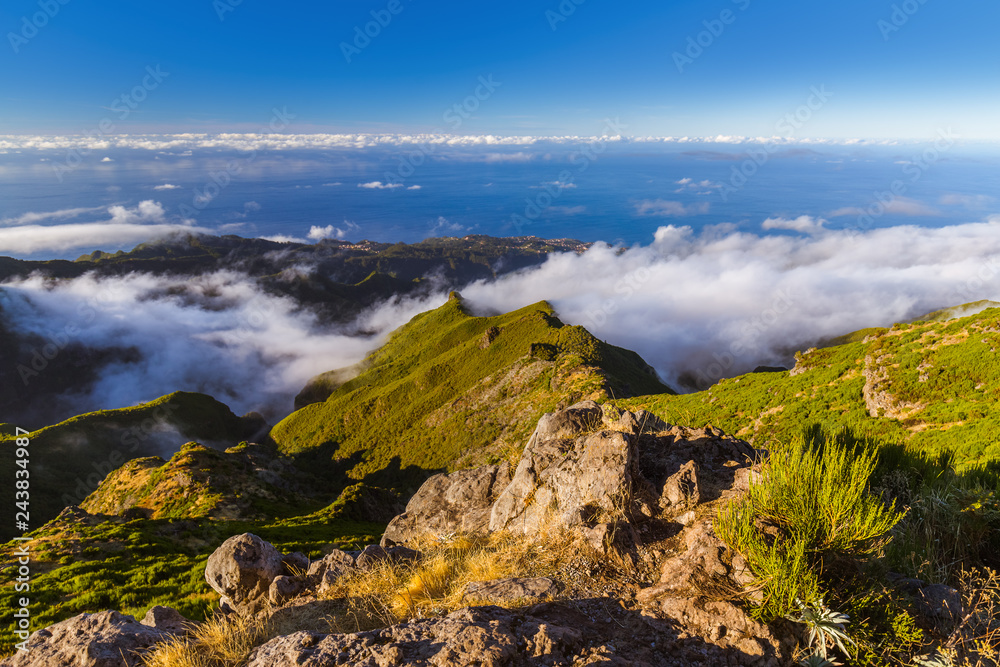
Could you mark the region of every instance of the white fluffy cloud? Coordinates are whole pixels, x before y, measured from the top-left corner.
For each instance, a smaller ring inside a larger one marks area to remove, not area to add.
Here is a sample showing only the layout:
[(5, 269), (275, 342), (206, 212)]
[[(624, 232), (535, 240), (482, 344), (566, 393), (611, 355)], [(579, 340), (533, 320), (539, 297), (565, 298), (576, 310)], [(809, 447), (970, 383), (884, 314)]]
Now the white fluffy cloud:
[(392, 301), (365, 314), (342, 332), (321, 324), (295, 301), (262, 292), (244, 273), (220, 272), (204, 276), (176, 278), (131, 274), (122, 278), (97, 278), (91, 275), (53, 285), (38, 277), (3, 285), (5, 315), (17, 319), (19, 327), (49, 336), (55, 324), (76, 326), (74, 340), (89, 346), (104, 347), (110, 344), (138, 349), (142, 359), (105, 368), (92, 392), (78, 397), (77, 410), (127, 406), (178, 390), (207, 392), (230, 406), (239, 414), (258, 409), (274, 421), (291, 411), (293, 396), (317, 373), (357, 363), (385, 334), (422, 310), (440, 303)]
[(358, 224), (344, 219), (344, 227), (338, 227), (331, 224), (324, 227), (316, 226), (312, 226), (307, 236), (309, 239), (317, 241), (324, 239), (331, 238), (342, 240), (350, 233), (361, 230)]
[[(80, 135), (47, 136), (33, 135), (0, 135), (0, 153), (24, 150), (90, 150), (139, 149), (155, 151), (186, 151), (198, 149), (273, 150), (388, 147), (415, 145), (463, 147), (511, 147), (550, 144), (580, 145), (584, 143), (703, 144), (836, 145), (894, 145), (900, 142), (885, 140), (730, 136), (723, 135), (698, 137), (649, 136), (641, 137), (564, 135), (560, 136), (520, 136), (425, 134), (290, 134), (265, 133), (185, 133), (181, 134), (143, 134), (90, 136)], [(529, 152), (496, 152), (466, 156), (470, 159), (492, 162), (528, 161), (538, 157)]]
[(144, 200), (134, 207), (115, 205), (106, 208), (110, 218), (103, 221), (66, 223), (51, 225), (27, 224), (51, 220), (61, 220), (80, 216), (99, 209), (69, 209), (46, 213), (29, 213), (14, 219), (16, 226), (0, 228), (0, 253), (27, 255), (46, 251), (55, 252), (64, 252), (75, 249), (117, 249), (152, 240), (166, 238), (177, 234), (196, 233), (213, 234), (213, 230), (194, 226), (189, 220), (170, 219), (161, 203), (151, 200)]
[(154, 186), (153, 190), (168, 190), (179, 189), (181, 186), (174, 184), (166, 183), (160, 185)]
[(768, 218), (761, 225), (763, 230), (787, 230), (800, 232), (808, 234), (816, 233), (823, 230), (825, 222), (823, 219), (805, 215), (793, 219), (777, 218)]
[(788, 365), (795, 350), (814, 345), (817, 341), (866, 327), (892, 324), (946, 306), (984, 299), (1000, 299), (1000, 221), (933, 229), (911, 226), (884, 228), (858, 234), (834, 230), (810, 236), (783, 236), (706, 232), (700, 235), (687, 226), (664, 226), (657, 231), (652, 244), (624, 249), (600, 244), (581, 255), (566, 254), (551, 257), (543, 266), (462, 289), (462, 294), (484, 311), (507, 311), (547, 298), (566, 322), (583, 325), (606, 341), (638, 351), (673, 385), (683, 378), (706, 382), (750, 371), (758, 365)]
[(394, 189), (403, 187), (403, 184), (397, 183), (390, 183), (384, 184), (380, 181), (372, 181), (374, 182), (359, 183), (357, 187), (365, 189), (375, 189), (379, 190), (388, 189)]

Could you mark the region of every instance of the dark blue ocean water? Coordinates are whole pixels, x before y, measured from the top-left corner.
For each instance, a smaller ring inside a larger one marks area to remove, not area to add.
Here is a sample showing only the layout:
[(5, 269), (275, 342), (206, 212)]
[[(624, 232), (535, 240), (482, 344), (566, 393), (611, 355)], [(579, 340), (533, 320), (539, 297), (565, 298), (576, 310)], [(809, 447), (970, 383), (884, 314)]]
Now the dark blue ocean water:
[[(246, 236), (283, 236), (305, 239), (313, 226), (335, 228), (327, 232), (349, 240), (415, 241), (434, 236), (461, 236), (466, 234), (523, 235), (626, 243), (648, 243), (658, 226), (686, 224), (698, 230), (720, 224), (719, 232), (792, 233), (761, 228), (767, 218), (809, 216), (825, 219), (828, 228), (858, 225), (857, 207), (879, 213), (878, 200), (892, 197), (897, 204), (864, 224), (881, 227), (905, 224), (940, 226), (983, 220), (1000, 211), (1000, 150), (959, 145), (940, 152), (922, 146), (860, 147), (840, 146), (786, 147), (755, 161), (747, 154), (754, 146), (725, 144), (657, 145), (611, 144), (604, 148), (564, 145), (465, 149), (418, 155), (409, 147), (244, 152), (212, 149), (177, 152), (128, 149), (89, 152), (77, 167), (58, 176), (53, 166), (65, 162), (65, 151), (32, 149), (0, 154), (0, 227), (25, 225), (24, 214), (95, 208), (69, 217), (43, 219), (40, 225), (109, 221), (108, 206), (133, 207), (145, 199), (162, 203), (166, 222), (186, 221), (199, 227)], [(83, 248), (35, 252), (33, 256), (77, 256)], [(26, 256), (7, 247), (0, 254)], [(396, 187), (358, 187), (375, 182)], [(891, 195), (893, 182), (905, 186)]]

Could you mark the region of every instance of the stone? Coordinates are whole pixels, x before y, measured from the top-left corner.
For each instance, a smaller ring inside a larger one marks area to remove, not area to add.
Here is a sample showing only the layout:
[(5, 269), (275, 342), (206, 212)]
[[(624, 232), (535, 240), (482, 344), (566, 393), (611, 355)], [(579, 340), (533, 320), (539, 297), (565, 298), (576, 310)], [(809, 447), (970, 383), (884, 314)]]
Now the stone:
[(525, 535), (536, 535), (549, 528), (572, 527), (606, 521), (610, 518), (628, 520), (637, 510), (635, 488), (643, 483), (637, 468), (634, 435), (615, 431), (591, 430), (601, 426), (602, 411), (593, 401), (586, 401), (553, 414), (547, 414), (541, 418), (523, 453), (511, 482), (497, 499), (492, 508), (489, 527), (490, 531), (506, 530)]
[(532, 604), (555, 598), (560, 594), (561, 587), (555, 580), (544, 577), (535, 577), (531, 578), (510, 578), (481, 582), (472, 582), (467, 585), (463, 595), (465, 599), (494, 604), (515, 602), (521, 604)]
[(303, 591), (305, 584), (301, 579), (286, 575), (282, 575), (275, 578), (271, 583), (269, 588), (268, 599), (272, 605), (279, 606), (299, 595)]
[(489, 529), (491, 507), (498, 496), (511, 481), (511, 470), (508, 464), (498, 465), (489, 465), (474, 469), (457, 471), (453, 473), (434, 475), (425, 482), (407, 504), (405, 512), (392, 519), (383, 536), (381, 544), (385, 546), (410, 542), (423, 535), (438, 537), (456, 533), (483, 534)]
[(378, 630), (348, 634), (322, 634), (299, 632), (274, 639), (252, 651), (246, 667), (298, 667), (302, 665), (323, 665), (348, 664), (356, 667), (415, 666), (477, 665), (481, 667), (504, 667), (514, 664), (537, 666), (567, 663), (583, 642), (582, 633), (575, 628), (559, 625), (497, 607), (463, 608), (442, 618), (414, 620)]
[(291, 576), (295, 576), (306, 573), (310, 567), (310, 561), (308, 557), (301, 552), (293, 552), (284, 556), (282, 560), (284, 573)]
[(348, 553), (335, 548), (332, 552), (326, 555), (321, 559), (313, 562), (309, 567), (307, 573), (307, 577), (311, 582), (319, 583), (328, 571), (337, 578), (355, 567), (355, 557)]
[(698, 482), (698, 465), (694, 460), (690, 460), (666, 480), (660, 497), (659, 504), (664, 509), (674, 507), (690, 507), (699, 503), (700, 499), (700, 492)]
[(174, 637), (172, 633), (140, 623), (133, 617), (113, 611), (104, 611), (96, 614), (82, 614), (37, 631), (28, 638), (25, 651), (19, 651), (0, 662), (5, 667), (131, 667), (140, 662), (140, 656), (158, 643)]
[(164, 606), (154, 606), (148, 610), (141, 622), (142, 625), (173, 634), (186, 634), (187, 630), (191, 626), (191, 622), (176, 610), (172, 608)]
[(228, 600), (230, 605), (241, 614), (252, 613), (262, 608), (266, 603), (271, 582), (283, 572), (282, 554), (269, 543), (255, 535), (248, 533), (228, 538), (209, 558), (205, 573), (206, 579), (213, 589)]

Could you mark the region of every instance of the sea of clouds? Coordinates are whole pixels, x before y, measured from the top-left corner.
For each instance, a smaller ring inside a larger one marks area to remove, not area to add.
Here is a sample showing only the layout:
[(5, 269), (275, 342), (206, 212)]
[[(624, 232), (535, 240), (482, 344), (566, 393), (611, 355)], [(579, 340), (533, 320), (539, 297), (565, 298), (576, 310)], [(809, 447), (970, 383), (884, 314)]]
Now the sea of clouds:
[[(676, 389), (692, 389), (763, 366), (789, 366), (794, 351), (863, 327), (886, 325), (950, 305), (1000, 297), (1000, 219), (934, 229), (906, 226), (860, 231), (828, 230), (822, 220), (771, 218), (769, 228), (795, 230), (784, 236), (740, 233), (724, 225), (697, 232), (686, 226), (661, 226), (649, 244), (626, 247), (597, 244), (583, 254), (555, 254), (538, 267), (461, 287), (463, 295), (476, 313), (504, 312), (547, 299), (565, 323), (583, 325), (604, 341), (637, 351)], [(394, 298), (366, 312), (349, 324), (332, 329), (291, 299), (264, 293), (249, 277), (237, 272), (219, 272), (193, 280), (146, 275), (105, 278), (86, 277), (54, 282), (31, 277), (1, 286), (6, 320), (46, 337), (73, 330), (72, 339), (91, 347), (126, 346), (140, 351), (141, 361), (116, 363), (104, 369), (98, 382), (78, 399), (80, 410), (130, 405), (177, 390), (202, 391), (228, 403), (238, 414), (257, 409), (273, 421), (292, 410), (292, 398), (314, 374), (358, 363), (393, 330), (420, 312), (445, 302), (450, 285), (419, 299)]]

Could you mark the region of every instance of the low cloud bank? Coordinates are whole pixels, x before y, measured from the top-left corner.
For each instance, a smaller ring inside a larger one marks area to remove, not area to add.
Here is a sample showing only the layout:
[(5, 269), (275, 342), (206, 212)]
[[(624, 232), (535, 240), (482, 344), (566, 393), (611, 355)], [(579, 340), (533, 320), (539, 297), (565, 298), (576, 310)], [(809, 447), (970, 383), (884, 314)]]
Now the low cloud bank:
[[(551, 302), (564, 322), (582, 325), (607, 342), (638, 351), (675, 388), (692, 389), (763, 366), (790, 365), (794, 351), (854, 330), (905, 320), (945, 306), (1000, 297), (1000, 220), (934, 229), (906, 226), (855, 233), (828, 229), (818, 222), (797, 218), (780, 227), (800, 232), (763, 236), (710, 229), (699, 235), (687, 226), (660, 226), (651, 245), (622, 248), (599, 244), (582, 254), (555, 254), (539, 267), (462, 287), (462, 293), (477, 312), (506, 312), (544, 299)], [(314, 374), (356, 364), (390, 332), (418, 313), (444, 303), (449, 286), (441, 285), (433, 296), (420, 299), (392, 299), (367, 312), (352, 323), (332, 330), (290, 298), (266, 294), (242, 272), (220, 272), (192, 279), (137, 275), (100, 279), (90, 276), (55, 283), (33, 278), (3, 285), (0, 295), (6, 321), (50, 339), (63, 336), (92, 348), (134, 348), (140, 355), (106, 366), (95, 384), (76, 398), (78, 411), (130, 405), (177, 390), (208, 392), (240, 413), (258, 409), (273, 421), (290, 411), (293, 397)], [(30, 363), (30, 355), (14, 363)]]
[(790, 366), (794, 351), (813, 345), (818, 341), (870, 326), (885, 325), (922, 315), (937, 308), (1000, 296), (1000, 223), (974, 223), (936, 229), (902, 226), (857, 233), (825, 230), (821, 222), (799, 218), (779, 227), (807, 233), (783, 236), (736, 233), (721, 236), (711, 229), (700, 235), (684, 225), (659, 227), (652, 244), (624, 249), (599, 244), (582, 255), (558, 254), (537, 268), (464, 288), (462, 294), (482, 310), (508, 311), (542, 299), (549, 299), (565, 322), (583, 325), (604, 341), (635, 350), (657, 368), (663, 378), (677, 388), (702, 388), (719, 379), (748, 372), (761, 365)]
[[(316, 318), (293, 300), (264, 293), (247, 275), (235, 272), (220, 272), (195, 278), (170, 278), (138, 273), (119, 278), (84, 277), (55, 283), (36, 278), (5, 284), (0, 289), (0, 299), (6, 320), (56, 343), (70, 342), (94, 348), (135, 348), (140, 359), (110, 364), (102, 369), (97, 383), (82, 393), (79, 387), (67, 387), (77, 412), (132, 405), (178, 390), (205, 392), (226, 403), (239, 415), (255, 409), (274, 421), (291, 411), (293, 398), (313, 375), (359, 362), (390, 331), (419, 312), (439, 303), (391, 300), (338, 330), (320, 326)], [(30, 365), (32, 354), (28, 350), (17, 359), (7, 359), (8, 363)]]

